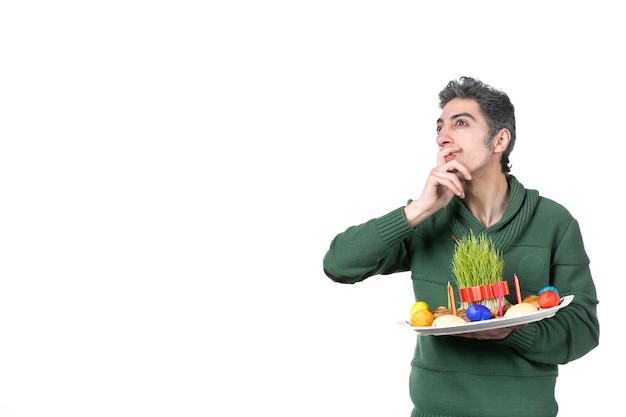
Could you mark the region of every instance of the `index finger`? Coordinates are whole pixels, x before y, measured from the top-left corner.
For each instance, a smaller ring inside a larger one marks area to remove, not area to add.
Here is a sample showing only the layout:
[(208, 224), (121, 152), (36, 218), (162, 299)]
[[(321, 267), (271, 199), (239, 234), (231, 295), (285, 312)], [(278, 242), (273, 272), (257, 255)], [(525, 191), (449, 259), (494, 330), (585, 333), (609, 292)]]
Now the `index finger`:
[(437, 166), (440, 166), (448, 162), (446, 159), (448, 156), (452, 155), (461, 148), (455, 146), (451, 146), (442, 149), (438, 152), (437, 157)]
[(460, 179), (471, 180), (471, 175), (467, 168), (462, 164), (456, 160), (452, 159), (449, 161), (445, 161), (445, 159), (443, 164), (439, 165), (435, 168), (436, 171), (445, 172), (451, 173), (456, 175)]

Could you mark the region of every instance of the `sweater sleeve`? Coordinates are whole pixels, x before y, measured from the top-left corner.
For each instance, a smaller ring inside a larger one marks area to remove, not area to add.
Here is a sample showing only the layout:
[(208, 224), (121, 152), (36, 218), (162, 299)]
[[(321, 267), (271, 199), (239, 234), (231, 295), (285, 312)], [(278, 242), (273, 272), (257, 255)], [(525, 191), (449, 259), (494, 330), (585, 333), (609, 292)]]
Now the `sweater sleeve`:
[(336, 236), (332, 241), (323, 261), (324, 272), (328, 277), (337, 282), (353, 284), (374, 275), (387, 274), (409, 270), (409, 261), (403, 240), (409, 237), (414, 232), (406, 220), (403, 211), (404, 207), (400, 207), (380, 217), (368, 221), (360, 225), (351, 227)]
[(572, 219), (555, 250), (551, 269), (551, 284), (557, 288), (562, 296), (571, 294), (575, 297), (570, 305), (558, 311), (554, 317), (530, 324), (513, 332), (510, 336), (500, 342), (511, 347), (528, 359), (541, 363), (554, 364), (564, 364), (583, 356), (599, 344), (599, 325), (596, 307), (598, 303), (596, 292), (589, 267), (589, 260), (584, 249), (582, 237), (577, 221)]

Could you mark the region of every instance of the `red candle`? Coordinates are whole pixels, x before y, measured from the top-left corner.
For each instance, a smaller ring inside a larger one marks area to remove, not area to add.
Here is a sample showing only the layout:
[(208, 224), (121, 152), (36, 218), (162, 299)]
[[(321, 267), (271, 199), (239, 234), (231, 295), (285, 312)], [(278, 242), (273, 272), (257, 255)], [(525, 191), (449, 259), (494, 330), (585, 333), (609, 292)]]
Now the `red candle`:
[(498, 305), (499, 317), (502, 317), (502, 307), (503, 309), (502, 302), (502, 291), (501, 286), (502, 282), (500, 281), (497, 286), (498, 288)]
[(520, 289), (519, 282), (518, 278), (516, 274), (514, 274), (514, 281), (516, 292), (517, 300), (518, 304), (522, 302), (521, 294)]

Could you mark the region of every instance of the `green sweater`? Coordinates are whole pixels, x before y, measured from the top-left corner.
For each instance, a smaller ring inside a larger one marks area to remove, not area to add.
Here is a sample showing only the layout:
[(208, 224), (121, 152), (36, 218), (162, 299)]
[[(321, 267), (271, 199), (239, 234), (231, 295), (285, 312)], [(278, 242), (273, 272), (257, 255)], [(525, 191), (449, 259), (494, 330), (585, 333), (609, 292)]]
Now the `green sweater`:
[[(502, 341), (484, 341), (451, 336), (418, 336), (409, 381), (410, 394), (414, 407), (411, 417), (528, 417), (556, 417), (558, 407), (554, 393), (559, 364), (564, 364), (581, 357), (599, 344), (599, 325), (596, 312), (597, 296), (578, 223), (564, 207), (542, 196), (535, 190), (527, 190), (510, 174), (508, 178), (511, 194), (510, 202), (501, 220), (486, 229), (467, 209), (462, 200), (456, 197), (444, 208), (414, 228), (407, 223), (401, 206), (387, 214), (350, 228), (336, 236), (324, 258), (324, 272), (334, 281), (353, 284), (372, 276), (410, 271), (416, 300), (424, 300), (432, 306), (447, 305), (447, 283), (456, 283), (450, 267), (455, 245), (451, 235), (460, 237), (471, 233), (486, 233), (502, 251), (505, 264), (503, 280), (507, 280), (510, 288), (514, 288), (514, 273), (518, 276), (523, 297), (536, 293), (545, 286), (555, 286), (562, 296), (571, 294), (575, 296), (573, 302), (554, 316), (518, 329)], [(508, 300), (515, 303), (514, 289)]]

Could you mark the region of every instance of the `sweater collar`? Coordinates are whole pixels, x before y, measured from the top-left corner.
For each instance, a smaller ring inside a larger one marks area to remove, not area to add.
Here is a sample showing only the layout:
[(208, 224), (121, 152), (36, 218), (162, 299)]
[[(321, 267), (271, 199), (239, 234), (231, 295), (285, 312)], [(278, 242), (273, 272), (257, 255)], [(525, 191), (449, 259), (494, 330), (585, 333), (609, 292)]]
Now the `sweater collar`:
[(455, 197), (449, 204), (448, 214), (453, 234), (458, 237), (469, 235), (471, 231), (477, 234), (484, 233), (490, 237), (496, 247), (503, 251), (507, 249), (517, 238), (521, 234), (532, 215), (539, 199), (539, 194), (537, 190), (527, 190), (513, 175), (507, 175), (510, 191), (510, 199), (507, 207), (501, 219), (495, 224), (485, 228), (466, 207), (462, 199)]

